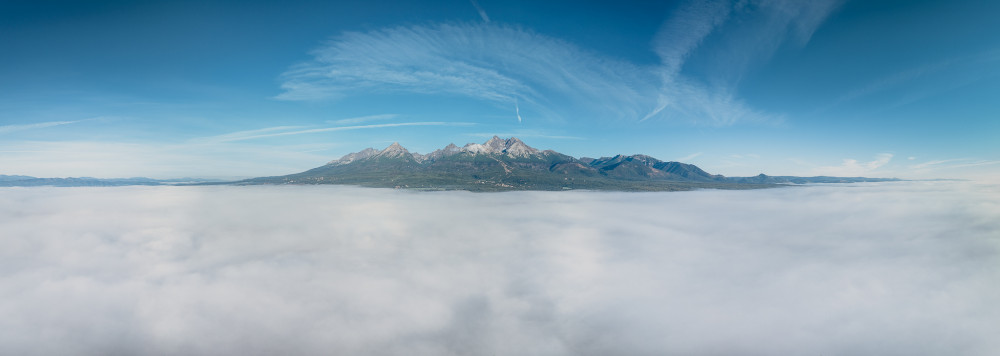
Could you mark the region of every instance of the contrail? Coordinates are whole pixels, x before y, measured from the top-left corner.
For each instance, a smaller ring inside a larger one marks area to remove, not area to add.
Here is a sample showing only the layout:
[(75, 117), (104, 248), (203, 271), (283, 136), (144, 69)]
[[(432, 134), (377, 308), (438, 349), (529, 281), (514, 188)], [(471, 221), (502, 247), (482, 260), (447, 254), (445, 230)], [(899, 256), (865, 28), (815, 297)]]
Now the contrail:
[(522, 118), (519, 113), (519, 108), (517, 100), (515, 100), (515, 109), (517, 117), (519, 123), (522, 122)]
[(478, 3), (474, 0), (470, 0), (470, 1), (476, 9), (481, 17), (486, 23), (490, 23), (491, 22), (487, 14), (486, 13)]

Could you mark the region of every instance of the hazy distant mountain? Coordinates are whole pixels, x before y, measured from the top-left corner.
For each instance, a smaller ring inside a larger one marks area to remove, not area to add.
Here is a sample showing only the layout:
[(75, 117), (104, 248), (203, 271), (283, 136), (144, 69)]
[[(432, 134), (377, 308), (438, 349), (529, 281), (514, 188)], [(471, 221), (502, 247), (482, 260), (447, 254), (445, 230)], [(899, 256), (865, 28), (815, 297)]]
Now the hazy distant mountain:
[(677, 162), (665, 162), (646, 155), (620, 155), (598, 158), (576, 158), (550, 150), (543, 151), (529, 146), (517, 138), (502, 139), (495, 136), (482, 144), (470, 143), (460, 147), (452, 144), (427, 154), (413, 153), (396, 143), (382, 150), (368, 148), (332, 161), (325, 165), (300, 173), (283, 176), (255, 178), (237, 184), (351, 184), (367, 186), (424, 189), (455, 189), (479, 191), (580, 189), (642, 191), (684, 190), (704, 188), (741, 189), (771, 187), (781, 183), (811, 182), (812, 178), (759, 176), (742, 178), (729, 178), (708, 173), (694, 165)]
[(30, 186), (46, 186), (69, 187), (97, 186), (104, 187), (111, 186), (160, 185), (211, 182), (216, 180), (189, 178), (173, 179), (161, 180), (143, 177), (125, 178), (103, 178), (81, 177), (57, 178), (41, 178), (28, 176), (14, 175), (0, 175), (0, 187), (5, 187), (19, 186), (23, 187)]
[(17, 181), (32, 179), (36, 179), (35, 177), (18, 175), (0, 175), (0, 182)]
[(775, 184), (799, 184), (822, 183), (848, 183), (871, 182), (900, 181), (900, 179), (894, 178), (878, 178), (856, 177), (839, 177), (821, 176), (807, 177), (785, 176), (769, 176), (762, 173), (757, 176), (749, 177), (730, 177), (726, 178), (728, 181), (740, 183)]

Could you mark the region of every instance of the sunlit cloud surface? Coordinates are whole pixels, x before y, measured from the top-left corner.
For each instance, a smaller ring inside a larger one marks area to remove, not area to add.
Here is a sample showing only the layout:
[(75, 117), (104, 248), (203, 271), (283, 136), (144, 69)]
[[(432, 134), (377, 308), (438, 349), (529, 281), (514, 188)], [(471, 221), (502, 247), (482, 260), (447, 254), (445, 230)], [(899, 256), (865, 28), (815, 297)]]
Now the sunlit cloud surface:
[(1000, 315), (1000, 187), (959, 182), (911, 183), (801, 187), (751, 191), (707, 191), (643, 194), (577, 192), (480, 194), (461, 192), (426, 193), (336, 186), (56, 188), (8, 188), (0, 190), (0, 306), (0, 355), (214, 354), (468, 355), (817, 354), (991, 355), (1000, 348)]

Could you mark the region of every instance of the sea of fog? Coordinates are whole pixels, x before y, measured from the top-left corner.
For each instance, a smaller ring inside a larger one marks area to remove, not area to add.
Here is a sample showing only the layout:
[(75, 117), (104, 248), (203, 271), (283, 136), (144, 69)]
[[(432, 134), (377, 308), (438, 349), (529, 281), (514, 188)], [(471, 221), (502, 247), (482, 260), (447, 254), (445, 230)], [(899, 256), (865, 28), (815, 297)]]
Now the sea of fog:
[(704, 191), (657, 193), (535, 192), (496, 193), (420, 192), (335, 186), (0, 188), (0, 355), (16, 355), (654, 355), (1000, 355), (1000, 186), (963, 182), (898, 182), (815, 186), (746, 191)]

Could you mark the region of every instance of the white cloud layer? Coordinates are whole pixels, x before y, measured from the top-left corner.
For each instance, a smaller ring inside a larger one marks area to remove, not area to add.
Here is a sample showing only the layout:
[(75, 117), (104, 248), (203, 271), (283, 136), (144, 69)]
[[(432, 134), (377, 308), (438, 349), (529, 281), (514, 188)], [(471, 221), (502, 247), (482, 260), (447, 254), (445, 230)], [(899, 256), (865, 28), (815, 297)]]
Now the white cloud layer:
[(810, 354), (993, 355), (1000, 347), (1000, 254), (1000, 187), (957, 182), (907, 183), (802, 187), (754, 191), (707, 191), (641, 194), (575, 192), (479, 194), (461, 192), (427, 193), (332, 186), (228, 187), (0, 188), (0, 336), (0, 354), (23, 355), (209, 354), (472, 355)]

